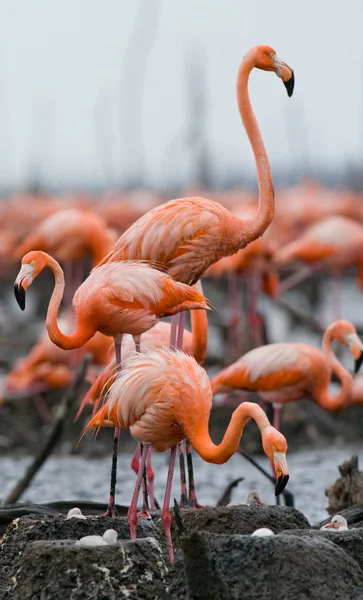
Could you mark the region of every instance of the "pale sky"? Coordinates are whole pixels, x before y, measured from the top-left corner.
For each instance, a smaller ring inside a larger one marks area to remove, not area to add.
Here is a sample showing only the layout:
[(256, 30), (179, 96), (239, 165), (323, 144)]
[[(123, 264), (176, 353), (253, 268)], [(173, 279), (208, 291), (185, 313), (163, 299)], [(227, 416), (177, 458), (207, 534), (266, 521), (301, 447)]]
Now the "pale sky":
[[(310, 161), (321, 167), (341, 168), (348, 161), (363, 162), (363, 71), (362, 0), (305, 0), (301, 2), (282, 0), (143, 0), (146, 30), (137, 30), (131, 39), (137, 8), (137, 1), (105, 0), (0, 0), (0, 185), (22, 185), (35, 165), (40, 164), (41, 178), (53, 186), (77, 184), (98, 185), (120, 183), (140, 151), (145, 153), (147, 177), (152, 185), (169, 185), (174, 178), (188, 178), (191, 156), (190, 148), (182, 144), (187, 118), (186, 60), (198, 52), (203, 57), (208, 99), (206, 119), (208, 141), (216, 177), (220, 179), (232, 172), (253, 175), (254, 167), (251, 152), (238, 115), (235, 93), (236, 73), (243, 55), (255, 44), (268, 44), (295, 69), (296, 85), (294, 96), (289, 99), (281, 82), (273, 74), (254, 71), (250, 81), (251, 96), (274, 171), (301, 165), (303, 149), (307, 143)], [(134, 56), (143, 40), (151, 44), (147, 52), (146, 77), (139, 82), (135, 73), (143, 63), (142, 54)], [(157, 21), (154, 40), (147, 39)], [(160, 19), (153, 18), (160, 8)]]

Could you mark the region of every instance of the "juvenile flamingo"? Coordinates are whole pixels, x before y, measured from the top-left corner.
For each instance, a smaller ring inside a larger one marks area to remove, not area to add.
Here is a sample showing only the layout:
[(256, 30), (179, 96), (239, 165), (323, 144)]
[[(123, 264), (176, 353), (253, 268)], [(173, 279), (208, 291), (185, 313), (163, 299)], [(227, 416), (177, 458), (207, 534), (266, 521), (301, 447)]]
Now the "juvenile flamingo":
[[(212, 379), (211, 384), (214, 394), (235, 389), (243, 389), (258, 392), (262, 399), (273, 404), (274, 412), (273, 424), (278, 430), (280, 423), (279, 414), (281, 405), (306, 398), (312, 400), (322, 408), (329, 411), (339, 410), (350, 402), (353, 380), (351, 375), (336, 358), (331, 347), (331, 342), (335, 339), (349, 348), (356, 362), (356, 371), (363, 360), (363, 344), (357, 334), (355, 327), (348, 321), (336, 321), (327, 328), (324, 334), (322, 342), (322, 351), (306, 344), (294, 343), (279, 343), (262, 346), (247, 353)], [(341, 382), (341, 388), (335, 396), (330, 395), (329, 386), (332, 371), (337, 375)]]
[[(32, 251), (22, 258), (22, 266), (14, 285), (15, 296), (21, 309), (24, 310), (26, 289), (46, 266), (54, 273), (55, 285), (48, 309), (46, 320), (46, 326), (50, 339), (57, 345), (64, 349), (69, 350), (83, 346), (97, 331), (114, 338), (117, 365), (121, 366), (121, 345), (123, 333), (132, 334), (137, 350), (140, 345), (140, 336), (155, 325), (161, 317), (170, 316), (184, 310), (202, 308), (207, 309), (206, 300), (202, 294), (182, 283), (174, 281), (170, 276), (154, 269), (148, 264), (140, 262), (121, 262), (106, 264), (91, 273), (75, 293), (73, 303), (76, 314), (76, 329), (70, 336), (61, 332), (58, 326), (57, 319), (65, 285), (63, 271), (55, 259), (42, 251)], [(115, 429), (113, 459), (111, 475), (111, 489), (109, 505), (106, 514), (115, 515), (114, 491), (115, 487), (119, 429)]]
[(261, 432), (263, 448), (274, 467), (276, 478), (276, 496), (282, 492), (288, 482), (288, 472), (286, 459), (287, 443), (283, 435), (272, 427), (266, 415), (258, 405), (246, 402), (240, 405), (234, 412), (223, 439), (219, 445), (213, 444), (208, 431), (208, 424), (212, 403), (212, 389), (206, 372), (193, 358), (179, 351), (164, 349), (135, 355), (126, 359), (124, 369), (114, 383), (110, 390), (107, 402), (102, 406), (84, 430), (83, 434), (91, 428), (115, 426), (130, 430), (131, 435), (144, 446), (133, 497), (128, 514), (131, 538), (136, 538), (137, 516), (137, 503), (145, 464), (150, 448), (161, 453), (171, 448), (169, 468), (162, 512), (162, 520), (166, 535), (171, 563), (173, 560), (173, 550), (170, 532), (170, 514), (169, 509), (171, 488), (176, 452), (176, 444), (187, 437), (196, 451), (205, 461), (218, 464), (224, 464), (237, 450), (245, 423), (250, 418), (254, 419)]

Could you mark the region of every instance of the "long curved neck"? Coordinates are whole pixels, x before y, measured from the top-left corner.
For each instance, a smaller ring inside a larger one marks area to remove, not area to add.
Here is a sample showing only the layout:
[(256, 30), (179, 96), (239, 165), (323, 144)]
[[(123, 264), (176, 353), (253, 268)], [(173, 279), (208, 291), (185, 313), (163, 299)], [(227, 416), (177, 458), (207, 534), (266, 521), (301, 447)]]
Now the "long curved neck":
[(64, 291), (65, 284), (63, 271), (56, 260), (48, 256), (46, 264), (50, 269), (54, 275), (55, 283), (54, 289), (49, 303), (46, 320), (46, 327), (51, 341), (62, 349), (67, 350), (78, 348), (84, 345), (95, 333), (80, 325), (77, 314), (77, 322), (76, 329), (72, 334), (68, 335), (63, 334), (59, 329), (57, 320), (60, 306)]
[(339, 410), (346, 406), (349, 402), (352, 391), (352, 377), (349, 373), (338, 360), (333, 352), (331, 345), (332, 339), (334, 339), (334, 334), (328, 329), (324, 334), (322, 344), (323, 353), (332, 370), (337, 376), (341, 383), (341, 388), (335, 396), (330, 396), (328, 387), (324, 388), (319, 396), (319, 406), (324, 409), (332, 411)]
[[(198, 310), (193, 310), (190, 312), (192, 336), (192, 354), (197, 362), (201, 365), (204, 361), (206, 356), (208, 343), (208, 322), (207, 311), (203, 309)], [(201, 294), (204, 295), (204, 294), (200, 279), (193, 287)]]
[(256, 403), (244, 402), (234, 411), (222, 441), (219, 445), (215, 445), (211, 439), (209, 434), (207, 422), (201, 423), (196, 423), (194, 429), (188, 430), (187, 436), (192, 445), (201, 457), (207, 462), (219, 464), (224, 463), (237, 451), (244, 427), (248, 419), (252, 418), (256, 423), (259, 428), (262, 436), (271, 425), (265, 413)]
[(238, 219), (236, 225), (239, 230), (239, 238), (235, 240), (239, 243), (239, 247), (243, 247), (250, 242), (262, 235), (271, 222), (274, 215), (274, 190), (270, 166), (268, 156), (262, 138), (257, 121), (252, 108), (248, 91), (248, 81), (250, 73), (254, 66), (254, 54), (247, 54), (240, 66), (237, 78), (237, 98), (239, 110), (243, 124), (252, 148), (256, 164), (259, 195), (257, 216), (252, 220), (246, 220), (242, 221)]

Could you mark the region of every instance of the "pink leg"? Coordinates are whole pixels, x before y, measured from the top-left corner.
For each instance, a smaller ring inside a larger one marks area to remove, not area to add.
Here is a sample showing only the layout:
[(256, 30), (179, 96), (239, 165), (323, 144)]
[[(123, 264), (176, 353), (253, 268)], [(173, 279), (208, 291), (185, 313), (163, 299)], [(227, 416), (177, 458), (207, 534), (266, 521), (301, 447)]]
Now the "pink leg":
[(144, 446), (143, 453), (142, 451), (139, 471), (137, 477), (134, 491), (132, 501), (129, 508), (128, 515), (128, 520), (130, 528), (130, 539), (136, 539), (137, 519), (137, 505), (141, 484), (142, 482), (148, 448), (147, 446)]
[(183, 345), (183, 341), (185, 322), (185, 312), (181, 312), (179, 316), (179, 324), (177, 337), (176, 348), (180, 349), (181, 350)]
[(179, 314), (177, 314), (172, 316), (171, 323), (170, 345), (170, 347), (175, 349), (176, 348), (176, 344), (177, 332), (179, 320)]
[(154, 491), (154, 477), (155, 475), (152, 467), (151, 460), (152, 453), (150, 447), (150, 450), (147, 456), (146, 467), (146, 474), (147, 478), (149, 495), (150, 502), (150, 506), (151, 510), (156, 508)]
[(172, 483), (174, 468), (175, 464), (176, 450), (176, 445), (171, 449), (170, 456), (169, 467), (166, 486), (164, 501), (162, 511), (162, 521), (164, 528), (167, 541), (168, 548), (170, 560), (172, 564), (174, 561), (174, 554), (171, 537), (170, 527), (171, 523), (170, 508), (170, 499)]
[(139, 469), (140, 455), (141, 454), (140, 449), (140, 443), (138, 443), (135, 450), (130, 466), (131, 468), (136, 474), (137, 475)]
[(308, 277), (316, 270), (317, 266), (313, 267), (308, 266), (304, 266), (296, 272), (294, 273), (283, 281), (281, 283), (279, 287), (279, 293), (281, 294), (287, 291), (299, 283), (303, 281)]

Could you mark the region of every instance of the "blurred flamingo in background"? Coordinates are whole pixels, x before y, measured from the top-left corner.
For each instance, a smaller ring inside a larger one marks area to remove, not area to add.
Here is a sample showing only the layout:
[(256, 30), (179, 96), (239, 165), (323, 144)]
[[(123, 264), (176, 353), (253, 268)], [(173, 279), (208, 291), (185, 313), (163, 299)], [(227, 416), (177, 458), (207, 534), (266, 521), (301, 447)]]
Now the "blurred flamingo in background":
[(193, 447), (202, 458), (208, 462), (219, 464), (225, 463), (237, 450), (247, 418), (253, 418), (260, 429), (264, 451), (273, 465), (276, 477), (276, 496), (282, 492), (288, 482), (288, 472), (286, 460), (287, 443), (283, 435), (272, 427), (265, 414), (258, 405), (251, 403), (243, 403), (235, 410), (221, 443), (216, 446), (209, 437), (208, 424), (212, 403), (212, 391), (208, 376), (204, 369), (198, 365), (194, 358), (179, 351), (164, 348), (126, 358), (124, 369), (111, 387), (107, 401), (99, 410), (84, 430), (83, 434), (91, 428), (95, 428), (115, 426), (128, 429), (133, 437), (144, 446), (134, 492), (128, 515), (131, 538), (136, 538), (138, 496), (145, 465), (150, 449), (161, 452), (171, 449), (169, 468), (162, 512), (162, 520), (166, 535), (171, 563), (174, 557), (170, 531), (171, 519), (169, 509), (172, 480), (176, 454), (176, 444), (185, 438), (189, 439)]
[(363, 290), (363, 257), (362, 253), (363, 241), (363, 225), (351, 219), (340, 216), (333, 216), (314, 225), (305, 231), (302, 236), (279, 249), (275, 255), (276, 265), (280, 267), (295, 262), (295, 261), (305, 263), (306, 267), (280, 284), (280, 292), (285, 291), (309, 275), (313, 270), (324, 268), (329, 269), (333, 272), (334, 282), (333, 302), (335, 319), (340, 316), (340, 284), (338, 280), (343, 271), (353, 266), (358, 267), (359, 285)]
[[(25, 255), (22, 260), (22, 266), (14, 285), (15, 296), (21, 309), (25, 309), (25, 294), (28, 287), (46, 266), (54, 274), (55, 284), (47, 312), (46, 325), (50, 339), (57, 345), (66, 350), (79, 348), (94, 336), (97, 331), (114, 338), (117, 366), (121, 369), (121, 344), (123, 334), (128, 333), (133, 336), (136, 348), (140, 348), (140, 336), (155, 325), (161, 317), (176, 314), (181, 311), (200, 308), (208, 309), (204, 296), (192, 288), (182, 283), (174, 281), (170, 276), (154, 269), (148, 264), (140, 262), (121, 262), (106, 264), (93, 271), (75, 293), (73, 300), (77, 320), (75, 331), (68, 335), (61, 332), (57, 322), (58, 313), (65, 285), (63, 272), (58, 262), (43, 251), (33, 251)], [(113, 463), (111, 474), (111, 486), (110, 501), (106, 514), (115, 516), (115, 506), (114, 497), (119, 431), (117, 428), (114, 438)]]
[[(211, 380), (213, 394), (239, 389), (257, 392), (264, 402), (272, 403), (274, 411), (273, 423), (276, 429), (280, 429), (280, 409), (283, 404), (303, 399), (312, 400), (323, 409), (334, 412), (348, 405), (351, 399), (353, 379), (351, 375), (337, 359), (332, 350), (331, 343), (334, 339), (349, 348), (356, 361), (356, 371), (363, 360), (363, 344), (358, 336), (354, 325), (347, 321), (340, 320), (333, 323), (326, 329), (322, 342), (322, 351), (306, 344), (296, 343), (281, 343), (271, 344), (254, 349), (243, 356), (236, 362), (223, 370)], [(335, 396), (330, 395), (329, 388), (332, 371), (336, 374), (341, 383), (341, 388)]]

